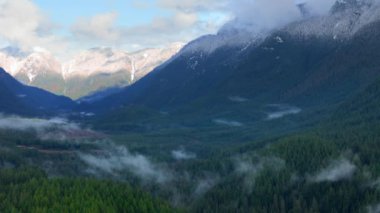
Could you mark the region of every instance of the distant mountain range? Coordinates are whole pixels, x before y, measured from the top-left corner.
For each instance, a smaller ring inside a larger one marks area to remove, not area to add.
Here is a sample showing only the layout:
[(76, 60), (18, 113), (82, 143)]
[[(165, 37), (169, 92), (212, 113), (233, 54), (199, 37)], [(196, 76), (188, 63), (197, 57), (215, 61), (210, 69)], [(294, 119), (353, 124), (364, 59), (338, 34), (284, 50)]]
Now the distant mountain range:
[(128, 53), (124, 51), (107, 48), (95, 48), (82, 52), (71, 60), (62, 63), (55, 58), (51, 53), (41, 48), (36, 48), (31, 52), (27, 53), (23, 52), (16, 48), (9, 47), (0, 50), (0, 67), (3, 67), (7, 72), (26, 85), (35, 86), (47, 90), (56, 94), (63, 95), (76, 99), (90, 94), (97, 91), (107, 89), (111, 87), (123, 87), (135, 82), (147, 74), (156, 67), (169, 59), (174, 55), (182, 48), (183, 44), (179, 43), (174, 43), (164, 48), (147, 49), (132, 53)]

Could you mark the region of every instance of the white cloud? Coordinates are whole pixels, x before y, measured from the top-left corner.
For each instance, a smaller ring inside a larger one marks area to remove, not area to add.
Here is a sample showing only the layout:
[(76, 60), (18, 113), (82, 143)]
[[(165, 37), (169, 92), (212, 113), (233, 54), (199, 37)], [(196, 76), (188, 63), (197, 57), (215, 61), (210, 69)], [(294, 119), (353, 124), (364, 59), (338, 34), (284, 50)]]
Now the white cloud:
[(178, 11), (168, 17), (155, 17), (148, 23), (135, 26), (125, 27), (127, 26), (116, 26), (117, 18), (118, 17), (116, 13), (110, 13), (102, 14), (89, 18), (81, 18), (70, 28), (75, 40), (78, 39), (82, 42), (93, 43), (102, 43), (103, 45), (114, 46), (125, 46), (129, 47), (136, 46), (149, 47), (166, 45), (173, 42), (186, 42), (196, 37), (201, 35), (200, 30), (194, 30), (194, 28), (202, 28), (198, 15), (194, 13), (187, 13)]
[(234, 127), (240, 127), (244, 126), (244, 124), (240, 122), (231, 120), (221, 119), (215, 119), (212, 121), (216, 124), (225, 126)]
[(50, 140), (57, 141), (74, 140), (88, 138), (97, 138), (101, 136), (99, 134), (88, 129), (82, 129), (79, 124), (68, 121), (62, 118), (41, 119), (37, 118), (26, 118), (15, 116), (7, 116), (0, 114), (0, 130), (10, 130), (30, 132), (35, 133), (37, 137), (41, 140)]
[(255, 180), (260, 174), (263, 170), (268, 169), (269, 169), (273, 171), (278, 171), (282, 170), (285, 166), (285, 162), (282, 159), (273, 157), (262, 157), (255, 160), (248, 156), (242, 156), (235, 159), (235, 170), (236, 174), (241, 175), (243, 175), (244, 179), (245, 189), (247, 192), (251, 192), (252, 189), (255, 184)]
[(232, 1), (229, 2), (229, 6), (233, 14), (236, 18), (239, 23), (246, 24), (250, 25), (258, 30), (265, 29), (272, 29), (279, 26), (283, 25), (297, 19), (301, 16), (299, 11), (297, 7), (292, 0), (254, 0), (256, 1), (248, 0), (239, 0), (238, 2)]
[(57, 36), (51, 34), (52, 27), (55, 26), (49, 20), (31, 0), (0, 0), (0, 28), (2, 29), (0, 32), (0, 37), (11, 44), (19, 47), (24, 50), (30, 50), (36, 46), (42, 46), (53, 51), (62, 51), (66, 44)]
[(176, 0), (158, 0), (158, 5), (165, 8), (189, 12), (196, 12), (207, 11), (224, 10), (226, 7), (228, 1), (226, 0), (184, 0), (180, 1)]
[(117, 41), (122, 37), (121, 33), (119, 29), (115, 27), (115, 23), (118, 17), (118, 14), (114, 12), (99, 14), (95, 16), (88, 18), (79, 18), (76, 23), (72, 26), (71, 30), (74, 35), (85, 39), (90, 38), (99, 41), (113, 42)]
[(342, 180), (351, 178), (353, 176), (356, 169), (356, 166), (346, 159), (342, 158), (343, 159), (336, 160), (331, 162), (327, 167), (323, 169), (317, 174), (313, 177), (310, 179), (314, 182), (334, 182)]
[(187, 160), (196, 158), (196, 154), (189, 152), (188, 152), (182, 148), (181, 148), (177, 150), (173, 150), (171, 153), (173, 158), (177, 160)]
[(128, 149), (122, 146), (118, 146), (111, 144), (111, 146), (106, 149), (104, 155), (99, 155), (85, 154), (83, 153), (79, 155), (82, 160), (90, 166), (98, 170), (114, 175), (116, 175), (126, 170), (131, 172), (137, 176), (145, 180), (152, 180), (158, 183), (163, 183), (168, 181), (172, 178), (170, 173), (157, 165), (152, 163), (148, 158), (143, 155), (139, 154), (134, 154), (130, 153)]
[(313, 13), (317, 15), (323, 15), (329, 12), (334, 4), (337, 0), (309, 0), (305, 2), (307, 2), (308, 6)]

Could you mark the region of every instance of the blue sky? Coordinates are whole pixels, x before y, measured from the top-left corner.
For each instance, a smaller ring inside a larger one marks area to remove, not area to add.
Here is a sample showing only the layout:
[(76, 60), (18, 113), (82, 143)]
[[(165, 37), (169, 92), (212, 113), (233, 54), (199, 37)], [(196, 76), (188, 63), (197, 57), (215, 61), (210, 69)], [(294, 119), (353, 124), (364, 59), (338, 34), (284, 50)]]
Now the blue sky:
[[(149, 23), (155, 16), (169, 16), (171, 12), (158, 7), (150, 6), (152, 7), (143, 7), (138, 5), (137, 1), (127, 0), (66, 0), (62, 1), (42, 0), (33, 0), (39, 7), (51, 17), (54, 22), (59, 23), (68, 28), (78, 17), (90, 17), (98, 14), (110, 12), (116, 12), (119, 14), (118, 25), (127, 26), (134, 26)], [(155, 4), (155, 0), (144, 1), (148, 4)]]

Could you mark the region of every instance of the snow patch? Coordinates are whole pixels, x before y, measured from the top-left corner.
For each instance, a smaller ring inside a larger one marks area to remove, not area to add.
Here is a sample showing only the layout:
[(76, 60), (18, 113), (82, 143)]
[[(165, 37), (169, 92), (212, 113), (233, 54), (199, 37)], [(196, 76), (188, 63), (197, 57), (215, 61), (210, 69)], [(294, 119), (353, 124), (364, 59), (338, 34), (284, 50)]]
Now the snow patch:
[(37, 74), (30, 72), (28, 72), (27, 75), (28, 78), (30, 83), (34, 81), (34, 80), (37, 76)]

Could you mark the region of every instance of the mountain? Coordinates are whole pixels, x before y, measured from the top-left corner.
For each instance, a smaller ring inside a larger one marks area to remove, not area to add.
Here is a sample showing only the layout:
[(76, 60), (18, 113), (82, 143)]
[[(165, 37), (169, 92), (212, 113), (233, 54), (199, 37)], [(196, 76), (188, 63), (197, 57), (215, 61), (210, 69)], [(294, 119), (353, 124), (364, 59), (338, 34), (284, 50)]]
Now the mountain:
[(27, 114), (31, 115), (32, 114), (48, 114), (53, 112), (64, 111), (68, 110), (74, 107), (75, 103), (68, 98), (62, 96), (58, 96), (51, 93), (35, 87), (26, 86), (16, 80), (2, 68), (0, 68), (0, 98), (1, 102), (0, 107), (1, 112), (6, 113)]
[(149, 49), (143, 50), (133, 53), (129, 53), (122, 51), (109, 48), (94, 48), (83, 52), (66, 62), (61, 62), (46, 50), (37, 47), (31, 52), (24, 52), (16, 48), (7, 47), (0, 51), (0, 66), (4, 67), (14, 77), (25, 84), (38, 87), (47, 90), (56, 94), (65, 95), (75, 99), (88, 95), (96, 91), (110, 88), (118, 86), (126, 86), (135, 82), (168, 59), (177, 53), (182, 46), (180, 43), (175, 43), (163, 48)]
[(205, 36), (190, 43), (172, 60), (152, 72), (135, 84), (95, 104), (94, 108), (113, 108), (130, 104), (139, 104), (162, 110), (177, 108), (186, 104), (202, 101), (207, 102), (206, 106), (215, 105), (225, 101), (232, 96), (239, 96), (254, 102), (267, 104), (274, 103), (289, 103), (299, 105), (303, 107), (313, 107), (329, 103), (337, 103), (366, 86), (379, 76), (377, 69), (380, 56), (376, 51), (380, 46), (378, 38), (380, 34), (379, 28), (380, 24), (375, 16), (370, 16), (378, 7), (373, 8), (357, 8), (357, 10), (345, 10), (321, 17), (310, 17), (290, 24), (280, 29), (264, 35), (260, 34), (253, 34), (249, 32), (237, 34), (235, 29), (223, 29), (216, 35)]

